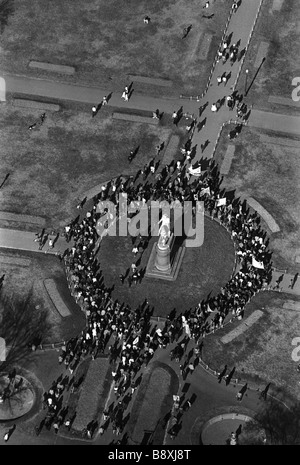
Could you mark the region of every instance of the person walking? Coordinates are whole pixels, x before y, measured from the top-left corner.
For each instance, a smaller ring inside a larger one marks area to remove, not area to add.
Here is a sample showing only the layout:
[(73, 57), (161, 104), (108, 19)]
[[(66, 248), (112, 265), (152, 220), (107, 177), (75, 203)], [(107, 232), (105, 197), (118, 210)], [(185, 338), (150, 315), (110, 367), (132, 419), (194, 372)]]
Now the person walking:
[(152, 118), (154, 119), (158, 119), (159, 121), (160, 117), (160, 114), (158, 109), (156, 109), (154, 113), (153, 111), (153, 115)]
[(298, 277), (299, 273), (297, 272), (294, 277), (293, 277), (289, 286), (287, 287), (290, 288), (293, 290), (295, 284), (296, 284)]
[(122, 98), (126, 101), (128, 101), (129, 95), (129, 90), (127, 86), (125, 86), (124, 90), (121, 97)]
[(5, 442), (7, 442), (13, 433), (16, 428), (16, 424), (15, 424), (4, 434), (3, 438)]
[(211, 111), (214, 112), (218, 111), (217, 110), (217, 106), (216, 103), (213, 103), (211, 107)]
[(173, 124), (177, 125), (178, 119), (178, 114), (175, 110), (172, 115), (173, 123)]

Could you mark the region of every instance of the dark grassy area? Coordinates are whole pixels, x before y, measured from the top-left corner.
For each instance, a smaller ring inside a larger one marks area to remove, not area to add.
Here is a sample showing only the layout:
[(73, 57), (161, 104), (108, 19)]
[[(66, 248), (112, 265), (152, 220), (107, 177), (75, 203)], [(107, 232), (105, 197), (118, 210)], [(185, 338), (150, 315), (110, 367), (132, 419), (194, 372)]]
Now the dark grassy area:
[[(110, 110), (105, 109), (92, 120), (90, 113), (80, 107), (78, 111), (74, 105), (64, 111), (48, 115), (44, 125), (31, 132), (26, 128), (41, 115), (38, 110), (22, 109), (17, 110), (7, 105), (1, 113), (1, 150), (0, 169), (2, 173), (10, 173), (9, 179), (2, 190), (1, 210), (46, 217), (48, 227), (58, 228), (60, 224), (64, 224), (77, 215), (75, 207), (86, 191), (99, 184), (120, 174), (133, 174), (155, 155), (155, 147), (158, 143), (167, 142), (170, 134), (170, 129), (160, 125), (154, 126), (123, 121), (113, 121)], [(138, 156), (130, 164), (127, 159), (129, 152), (140, 145)]]
[[(171, 79), (175, 85), (171, 88), (140, 85), (143, 92), (170, 95), (183, 90), (192, 94), (200, 94), (205, 86), (208, 74), (229, 13), (229, 5), (225, 0), (211, 1), (210, 12), (214, 12), (214, 17), (208, 21), (202, 18), (202, 5), (196, 0), (185, 1), (181, 0), (150, 0), (130, 0), (126, 2), (122, 0), (87, 0), (83, 3), (79, 0), (55, 0), (50, 3), (45, 0), (11, 0), (12, 10), (7, 16), (7, 23), (1, 36), (2, 50), (1, 56), (2, 68), (7, 72), (44, 77), (49, 77), (49, 73), (28, 68), (29, 60), (36, 60), (76, 67), (76, 76), (53, 75), (57, 78), (70, 82), (81, 82), (95, 86), (118, 85), (123, 86), (129, 74)], [(199, 52), (203, 43), (202, 39), (205, 32), (214, 36), (207, 59), (199, 60)], [(192, 29), (186, 39), (182, 40), (183, 28), (192, 25)], [(152, 19), (148, 25), (143, 22), (144, 15), (149, 15)]]
[(244, 91), (245, 83), (245, 70), (249, 68), (249, 75), (248, 84), (250, 84), (257, 70), (253, 65), (255, 62), (259, 47), (262, 41), (270, 43), (265, 62), (262, 66), (247, 97), (248, 101), (258, 108), (281, 113), (285, 113), (299, 115), (299, 107), (274, 104), (268, 102), (269, 96), (276, 96), (290, 98), (292, 103), (292, 92), (294, 88), (292, 85), (292, 78), (300, 76), (300, 64), (298, 48), (300, 33), (299, 27), (300, 13), (299, 4), (298, 0), (288, 0), (284, 1), (281, 10), (269, 12), (274, 0), (264, 0), (261, 11), (242, 69), (237, 88)]
[(177, 393), (179, 385), (179, 381), (174, 371), (168, 366), (159, 362), (153, 362), (144, 370), (142, 382), (138, 389), (136, 397), (131, 410), (130, 417), (126, 430), (127, 433), (133, 442), (133, 444), (141, 444), (144, 437), (144, 432), (149, 431), (154, 432), (149, 442), (152, 444), (163, 444), (164, 435), (166, 423), (165, 418), (172, 408), (173, 402), (172, 395)]
[[(103, 272), (106, 287), (116, 286), (112, 293), (113, 298), (126, 303), (135, 308), (147, 298), (150, 304), (154, 306), (154, 315), (165, 316), (175, 307), (178, 313), (196, 305), (202, 299), (210, 293), (214, 294), (219, 292), (221, 287), (226, 284), (232, 274), (234, 263), (234, 248), (230, 237), (226, 230), (217, 223), (205, 217), (204, 230), (205, 236), (203, 246), (196, 248), (186, 248), (182, 264), (177, 279), (173, 282), (144, 277), (141, 283), (129, 287), (127, 279), (122, 286), (119, 277), (120, 273), (124, 274), (127, 268), (139, 259), (140, 253), (135, 258), (132, 252), (132, 237), (106, 237), (102, 242), (99, 254), (99, 258)], [(141, 259), (140, 269), (144, 268), (147, 264), (153, 244), (158, 239), (153, 236)]]
[(294, 346), (291, 341), (300, 334), (300, 323), (299, 312), (282, 308), (285, 301), (292, 297), (287, 294), (281, 294), (274, 292), (261, 292), (246, 306), (245, 318), (249, 316), (253, 311), (259, 309), (263, 311), (264, 315), (244, 333), (227, 344), (223, 344), (220, 339), (231, 330), (238, 326), (240, 322), (236, 321), (204, 339), (203, 359), (213, 369), (220, 371), (226, 363), (229, 370), (236, 366), (234, 378), (239, 377), (261, 384), (271, 382), (273, 390), (276, 387), (284, 391), (291, 396), (299, 397), (299, 375), (296, 370), (297, 363), (292, 358), (292, 353)]
[[(236, 189), (236, 196), (253, 197), (271, 214), (279, 226), (281, 231), (270, 236), (270, 248), (273, 252), (273, 264), (280, 269), (289, 269), (291, 273), (298, 271), (298, 267), (295, 263), (295, 257), (300, 251), (299, 245), (300, 237), (299, 211), (300, 205), (299, 201), (300, 187), (299, 183), (300, 167), (298, 149), (281, 145), (276, 145), (276, 134), (272, 133), (267, 134), (257, 129), (244, 128), (238, 138), (232, 143), (236, 146), (235, 153), (229, 174), (225, 176), (222, 185), (228, 189)], [(216, 162), (221, 166), (228, 144), (228, 134), (231, 128), (227, 125), (222, 134), (216, 152)], [(266, 134), (274, 138), (274, 143), (271, 144), (260, 140), (260, 134)], [(267, 232), (268, 227), (262, 222)]]
[[(1, 264), (1, 272), (5, 273), (5, 281), (2, 292), (7, 296), (13, 298), (27, 296), (30, 289), (32, 289), (32, 299), (31, 303), (36, 309), (47, 310), (48, 314), (47, 319), (51, 328), (46, 339), (41, 342), (46, 343), (50, 343), (64, 340), (74, 336), (85, 327), (85, 316), (71, 296), (68, 288), (63, 265), (55, 256), (26, 252), (22, 252), (10, 250), (9, 257), (22, 258), (30, 259), (30, 265), (27, 267), (14, 264)], [(72, 314), (70, 317), (62, 318), (50, 299), (42, 281), (48, 278), (54, 279), (62, 297), (66, 304), (70, 309)], [(1, 249), (1, 252), (8, 251), (5, 249)]]

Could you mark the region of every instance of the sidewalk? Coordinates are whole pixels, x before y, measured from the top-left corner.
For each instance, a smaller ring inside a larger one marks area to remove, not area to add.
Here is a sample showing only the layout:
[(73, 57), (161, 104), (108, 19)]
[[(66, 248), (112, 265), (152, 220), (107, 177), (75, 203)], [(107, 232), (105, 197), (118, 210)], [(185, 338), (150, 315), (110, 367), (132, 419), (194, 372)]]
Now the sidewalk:
[(60, 236), (55, 244), (53, 249), (49, 249), (48, 243), (50, 238), (54, 239), (57, 235), (49, 235), (48, 240), (42, 250), (39, 250), (39, 243), (34, 241), (35, 237), (36, 239), (35, 233), (31, 232), (24, 231), (4, 228), (0, 228), (0, 248), (6, 248), (10, 249), (23, 250), (32, 252), (47, 253), (54, 255), (58, 253), (62, 253), (71, 245), (66, 242), (65, 238)]
[(285, 133), (293, 135), (300, 136), (300, 117), (286, 115), (263, 111), (256, 110), (252, 110), (248, 123), (249, 126), (261, 129), (271, 130), (277, 133)]
[[(203, 121), (206, 117), (206, 123), (204, 128), (199, 133), (196, 128), (193, 138), (193, 145), (197, 144), (197, 153), (193, 163), (201, 159), (202, 155), (200, 146), (208, 140), (209, 144), (203, 153), (203, 157), (210, 159), (213, 155), (223, 123), (227, 122), (231, 119), (235, 120), (236, 110), (230, 111), (226, 104), (222, 105), (218, 112), (213, 113), (210, 106), (217, 101), (231, 94), (239, 73), (241, 63), (237, 61), (231, 66), (229, 60), (224, 64), (220, 60), (216, 65), (211, 78), (211, 82), (207, 92), (199, 103), (199, 107), (208, 102), (208, 105), (198, 121)], [(227, 32), (227, 36), (232, 33), (231, 44), (236, 43), (240, 40), (239, 51), (243, 50), (247, 46), (250, 34), (252, 30), (261, 0), (256, 0), (246, 1), (244, 0), (231, 18)], [(222, 82), (218, 87), (217, 78), (225, 73), (232, 73), (225, 87)]]
[(297, 279), (292, 289), (290, 286), (295, 275), (296, 274), (291, 274), (282, 272), (274, 271), (272, 275), (272, 279), (270, 285), (271, 291), (276, 285), (276, 281), (281, 277), (283, 278), (279, 284), (279, 287), (278, 291), (288, 293), (296, 296), (300, 296), (300, 277), (298, 278)]
[(90, 106), (101, 103), (103, 96), (108, 96), (112, 93), (107, 105), (124, 109), (133, 109), (150, 111), (154, 111), (158, 108), (160, 112), (172, 113), (183, 105), (183, 111), (186, 112), (196, 111), (195, 102), (181, 100), (180, 98), (176, 99), (164, 99), (147, 96), (134, 91), (134, 82), (132, 87), (133, 91), (132, 95), (126, 103), (121, 97), (123, 89), (106, 89), (99, 87), (89, 87), (77, 85), (72, 85), (49, 80), (4, 74), (3, 76), (6, 82), (6, 89), (7, 93), (30, 95), (34, 97), (42, 98), (45, 97), (56, 100), (66, 100), (90, 104)]

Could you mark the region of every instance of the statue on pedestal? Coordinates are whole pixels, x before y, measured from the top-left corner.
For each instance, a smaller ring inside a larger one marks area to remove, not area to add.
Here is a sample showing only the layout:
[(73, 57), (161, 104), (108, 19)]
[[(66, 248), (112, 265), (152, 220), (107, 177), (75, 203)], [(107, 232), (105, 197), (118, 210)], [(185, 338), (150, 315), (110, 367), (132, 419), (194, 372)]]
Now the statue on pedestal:
[(166, 247), (169, 241), (171, 235), (170, 230), (170, 218), (165, 214), (163, 214), (161, 219), (158, 224), (160, 224), (159, 231), (158, 247)]

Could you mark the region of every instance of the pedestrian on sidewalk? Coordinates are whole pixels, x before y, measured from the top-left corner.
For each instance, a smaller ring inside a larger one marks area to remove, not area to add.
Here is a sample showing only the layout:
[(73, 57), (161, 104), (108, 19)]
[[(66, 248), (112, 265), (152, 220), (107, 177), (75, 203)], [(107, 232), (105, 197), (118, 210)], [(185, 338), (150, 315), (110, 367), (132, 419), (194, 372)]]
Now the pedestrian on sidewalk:
[(239, 391), (236, 396), (237, 400), (240, 401), (242, 400), (242, 393)]
[(226, 102), (227, 106), (231, 112), (233, 110), (235, 103), (233, 97), (230, 95), (226, 97)]
[(154, 119), (158, 119), (159, 121), (160, 117), (160, 113), (158, 109), (156, 109), (154, 113), (153, 111), (153, 115), (152, 118)]
[(127, 86), (125, 86), (124, 90), (121, 97), (122, 98), (126, 101), (128, 101), (129, 97), (129, 90)]
[(139, 251), (138, 247), (136, 246), (138, 245), (134, 245), (133, 250), (132, 248), (132, 252), (134, 253), (135, 257)]
[(46, 418), (45, 418), (39, 423), (41, 424), (37, 425), (34, 427), (36, 435), (38, 436), (41, 432), (43, 428), (43, 427), (45, 424)]
[(134, 156), (134, 152), (135, 151), (131, 150), (129, 155), (128, 156), (128, 161), (131, 162), (133, 160)]
[(3, 181), (0, 186), (0, 190), (2, 188), (8, 178), (9, 178), (10, 174), (9, 172), (8, 175), (7, 173)]
[(216, 103), (213, 103), (211, 107), (211, 111), (213, 112), (217, 112), (217, 107)]
[(173, 124), (177, 125), (178, 119), (178, 114), (175, 110), (172, 115), (173, 123)]
[(232, 5), (232, 12), (235, 13), (240, 5), (241, 4), (241, 0), (234, 0), (233, 4)]
[(46, 117), (46, 113), (44, 113), (40, 116), (41, 122), (42, 125)]
[(160, 156), (159, 155), (162, 149), (162, 144), (158, 144), (155, 148), (156, 152), (156, 156)]
[(45, 232), (45, 228), (44, 227), (40, 233), (35, 233), (36, 238), (34, 240), (35, 242), (39, 242), (42, 238)]
[(222, 82), (222, 76), (218, 76), (217, 79), (218, 87)]
[(192, 27), (192, 25), (188, 25), (190, 26), (184, 28), (183, 33), (182, 39), (186, 38), (190, 31)]
[(54, 430), (55, 434), (57, 434), (59, 430), (59, 424), (57, 418), (55, 418), (53, 425)]
[(102, 104), (103, 106), (108, 104), (107, 98), (105, 95), (102, 100)]
[(7, 442), (13, 433), (16, 428), (16, 424), (15, 424), (4, 434), (3, 438), (5, 442)]
[(49, 249), (45, 250), (45, 253), (49, 252), (50, 250), (54, 248), (54, 242), (53, 238), (50, 238), (48, 244), (48, 248)]
[(39, 250), (43, 250), (42, 249), (45, 245), (48, 239), (49, 235), (47, 232), (41, 240), (40, 239), (39, 246)]
[(293, 289), (295, 284), (297, 281), (299, 273), (297, 272), (294, 277), (293, 277), (289, 286), (287, 287)]

